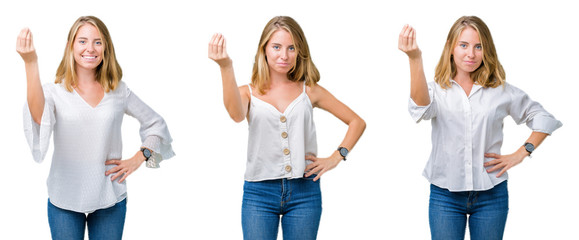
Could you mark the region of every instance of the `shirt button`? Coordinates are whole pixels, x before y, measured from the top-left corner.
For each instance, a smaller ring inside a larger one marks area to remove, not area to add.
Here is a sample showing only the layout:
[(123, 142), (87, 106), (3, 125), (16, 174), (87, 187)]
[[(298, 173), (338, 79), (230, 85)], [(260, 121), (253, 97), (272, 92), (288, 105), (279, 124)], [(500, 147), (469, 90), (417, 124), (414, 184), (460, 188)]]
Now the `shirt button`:
[(283, 152), (285, 155), (289, 155), (290, 154), (290, 150), (286, 148), (286, 149), (283, 150)]
[(292, 168), (290, 165), (286, 165), (288, 166), (285, 166), (285, 170), (288, 172), (289, 172), (293, 169)]
[(287, 138), (288, 136), (287, 132), (282, 132), (281, 136), (283, 137), (281, 138)]
[(285, 116), (281, 116), (280, 119), (281, 122), (284, 123), (285, 123), (287, 119), (286, 118)]

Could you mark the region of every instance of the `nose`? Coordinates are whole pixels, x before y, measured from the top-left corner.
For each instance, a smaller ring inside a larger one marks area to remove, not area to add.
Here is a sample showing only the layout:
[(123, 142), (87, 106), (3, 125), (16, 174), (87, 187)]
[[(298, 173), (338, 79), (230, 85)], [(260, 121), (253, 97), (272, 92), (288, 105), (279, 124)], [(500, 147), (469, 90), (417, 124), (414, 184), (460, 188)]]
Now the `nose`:
[(86, 51), (89, 52), (93, 52), (94, 51), (94, 47), (92, 43), (91, 44), (87, 44)]
[(467, 57), (472, 58), (476, 57), (475, 56), (475, 49), (474, 47), (470, 47), (467, 51)]
[(287, 50), (288, 52), (287, 48), (286, 50), (281, 51), (280, 56), (281, 59), (283, 60), (287, 60), (288, 58), (288, 54)]

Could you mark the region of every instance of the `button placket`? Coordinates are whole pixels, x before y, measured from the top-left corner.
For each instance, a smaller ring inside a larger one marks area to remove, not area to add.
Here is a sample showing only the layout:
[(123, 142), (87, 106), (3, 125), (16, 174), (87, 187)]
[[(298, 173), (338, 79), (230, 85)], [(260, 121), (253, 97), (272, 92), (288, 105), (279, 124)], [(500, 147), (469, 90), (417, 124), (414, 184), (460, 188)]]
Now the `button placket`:
[(473, 176), (473, 169), (472, 165), (473, 157), (473, 147), (472, 140), (473, 136), (472, 135), (473, 129), (472, 108), (469, 99), (466, 97), (463, 106), (464, 109), (465, 127), (465, 157), (465, 184), (468, 189), (474, 189)]
[(292, 168), (291, 163), (291, 151), (289, 145), (287, 121), (286, 117), (282, 115), (281, 117), (280, 115), (280, 134), (282, 146), (281, 147), (283, 155), (283, 171), (285, 176), (287, 177), (291, 177)]

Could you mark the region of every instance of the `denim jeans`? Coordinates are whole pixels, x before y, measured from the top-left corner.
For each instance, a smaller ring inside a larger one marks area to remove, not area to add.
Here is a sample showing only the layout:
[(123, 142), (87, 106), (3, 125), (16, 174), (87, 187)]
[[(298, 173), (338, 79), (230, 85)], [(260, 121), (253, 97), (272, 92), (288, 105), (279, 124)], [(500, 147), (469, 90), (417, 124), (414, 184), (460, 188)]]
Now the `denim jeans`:
[(242, 206), (242, 224), (244, 239), (249, 240), (273, 240), (277, 239), (280, 217), (281, 216), (282, 231), (284, 240), (303, 240), (316, 239), (322, 211), (322, 205), (320, 185), (320, 179), (314, 183), (312, 175), (310, 178), (288, 179), (280, 179), (255, 182), (245, 182)]
[(508, 199), (507, 180), (486, 191), (475, 191), (451, 192), (447, 189), (443, 189), (431, 184), (431, 188), (429, 210), (429, 218), (431, 233), (432, 240), (449, 240), (464, 239), (467, 220), (467, 215), (470, 235), (470, 240), (497, 240), (502, 239), (508, 214)]
[(85, 231), (85, 226), (88, 226), (88, 234), (90, 240), (121, 240), (124, 226), (126, 211), (126, 198), (122, 201), (117, 203), (113, 206), (105, 209), (100, 209), (88, 214), (76, 212), (59, 208), (53, 205), (49, 199), (48, 204), (48, 218), (51, 231), (52, 239), (57, 240), (80, 240), (84, 239)]

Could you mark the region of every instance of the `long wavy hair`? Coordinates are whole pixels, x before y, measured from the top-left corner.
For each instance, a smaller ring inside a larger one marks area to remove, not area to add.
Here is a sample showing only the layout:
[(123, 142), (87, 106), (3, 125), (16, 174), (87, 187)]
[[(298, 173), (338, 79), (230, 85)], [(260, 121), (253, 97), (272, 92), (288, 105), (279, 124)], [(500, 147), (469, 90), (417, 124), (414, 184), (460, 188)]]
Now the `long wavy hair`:
[(76, 63), (74, 57), (73, 45), (78, 31), (84, 24), (91, 24), (98, 30), (104, 47), (102, 57), (102, 62), (96, 67), (96, 79), (104, 89), (106, 93), (116, 88), (122, 77), (122, 70), (117, 61), (113, 44), (108, 30), (105, 24), (99, 19), (93, 16), (82, 16), (77, 19), (69, 31), (67, 44), (65, 48), (64, 55), (56, 73), (55, 83), (63, 83), (66, 89), (71, 92), (78, 83), (75, 67)]
[(265, 52), (265, 48), (273, 33), (279, 30), (285, 30), (291, 35), (297, 54), (295, 65), (288, 71), (287, 76), (290, 81), (305, 81), (306, 85), (313, 86), (319, 81), (320, 75), (318, 70), (311, 59), (309, 48), (303, 31), (297, 22), (289, 16), (277, 16), (270, 20), (266, 25), (262, 33), (255, 58), (253, 68), (251, 81), (253, 86), (256, 87), (260, 94), (265, 94), (269, 88), (270, 82), (269, 69)]
[(475, 16), (464, 16), (455, 21), (448, 34), (446, 43), (441, 57), (435, 69), (435, 81), (444, 89), (451, 87), (450, 79), (456, 76), (457, 71), (453, 57), (452, 52), (457, 43), (459, 36), (465, 28), (470, 27), (476, 30), (480, 39), (483, 51), (482, 62), (480, 66), (474, 71), (470, 75), (475, 83), (484, 87), (489, 87), (494, 88), (503, 85), (506, 80), (505, 72), (498, 59), (494, 43), (490, 31), (485, 23), (479, 18)]

